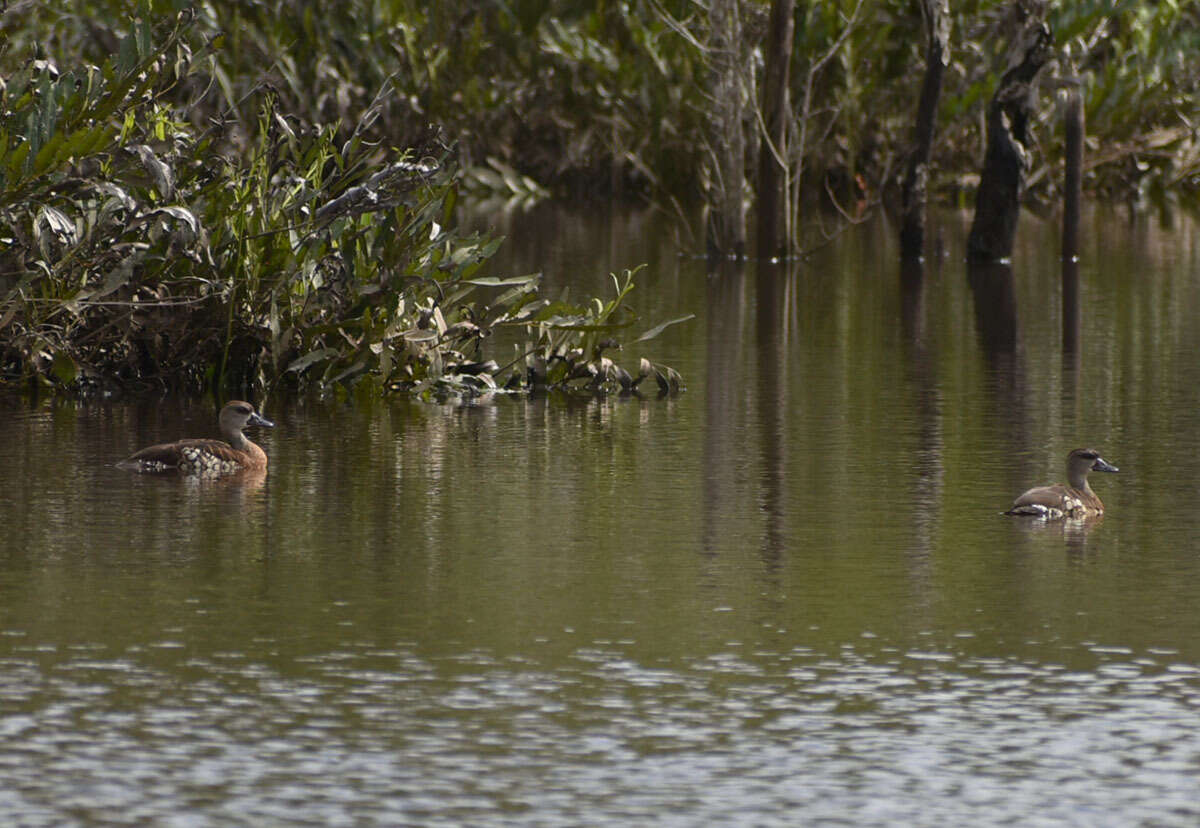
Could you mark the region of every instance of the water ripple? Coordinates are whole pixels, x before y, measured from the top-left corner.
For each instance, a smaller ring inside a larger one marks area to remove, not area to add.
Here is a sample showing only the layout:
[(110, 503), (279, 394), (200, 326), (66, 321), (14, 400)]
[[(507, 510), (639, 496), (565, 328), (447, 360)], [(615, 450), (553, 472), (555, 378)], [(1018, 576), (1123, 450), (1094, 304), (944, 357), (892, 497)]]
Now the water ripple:
[(93, 820), (110, 824), (247, 825), (464, 824), (552, 825), (585, 822), (758, 825), (793, 824), (796, 817), (833, 824), (1039, 824), (1095, 824), (1119, 814), (1123, 823), (1190, 824), (1200, 817), (1194, 790), (1200, 746), (1193, 719), (1200, 699), (1196, 670), (1171, 656), (1107, 652), (1092, 671), (927, 650), (883, 653), (844, 648), (834, 656), (797, 650), (776, 657), (717, 654), (672, 666), (646, 666), (617, 649), (586, 647), (554, 666), (477, 652), (430, 660), (404, 649), (347, 650), (270, 667), (229, 656), (188, 659), (189, 682), (180, 682), (132, 659), (70, 658), (44, 673), (34, 661), (5, 658), (0, 679), (2, 810), (30, 827)]

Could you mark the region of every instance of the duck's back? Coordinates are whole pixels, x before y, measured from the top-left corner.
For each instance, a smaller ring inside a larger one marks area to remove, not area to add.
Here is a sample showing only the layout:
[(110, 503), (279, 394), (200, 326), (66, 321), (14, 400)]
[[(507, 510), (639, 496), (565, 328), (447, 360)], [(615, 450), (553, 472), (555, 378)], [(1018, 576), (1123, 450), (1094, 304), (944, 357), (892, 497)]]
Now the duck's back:
[(258, 469), (266, 467), (266, 456), (258, 446), (248, 442), (249, 451), (242, 451), (221, 440), (211, 439), (187, 439), (148, 447), (139, 451), (127, 459), (120, 462), (118, 466), (143, 472), (156, 472), (177, 471), (190, 474), (226, 474), (246, 469)]
[(1080, 490), (1064, 484), (1058, 484), (1030, 489), (1018, 497), (1007, 514), (1014, 515), (1038, 515), (1054, 517), (1095, 515), (1103, 513), (1103, 504), (1094, 493)]

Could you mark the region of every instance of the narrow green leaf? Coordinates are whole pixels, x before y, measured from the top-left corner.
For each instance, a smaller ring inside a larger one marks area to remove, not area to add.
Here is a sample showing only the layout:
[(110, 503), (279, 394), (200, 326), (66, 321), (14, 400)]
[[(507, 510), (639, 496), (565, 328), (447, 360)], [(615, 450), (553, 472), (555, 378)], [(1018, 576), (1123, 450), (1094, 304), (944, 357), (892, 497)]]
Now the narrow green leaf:
[(687, 321), (694, 318), (695, 314), (689, 314), (685, 316), (670, 320), (654, 327), (637, 338), (633, 342), (640, 342), (649, 340), (655, 338), (667, 328), (673, 325)]
[(463, 279), (463, 283), (487, 287), (496, 287), (534, 284), (541, 278), (541, 274), (532, 274), (524, 276), (507, 278), (489, 277), (483, 277), (472, 279)]
[(338, 350), (331, 348), (324, 348), (309, 353), (295, 360), (287, 367), (286, 371), (298, 373), (318, 362), (338, 356)]

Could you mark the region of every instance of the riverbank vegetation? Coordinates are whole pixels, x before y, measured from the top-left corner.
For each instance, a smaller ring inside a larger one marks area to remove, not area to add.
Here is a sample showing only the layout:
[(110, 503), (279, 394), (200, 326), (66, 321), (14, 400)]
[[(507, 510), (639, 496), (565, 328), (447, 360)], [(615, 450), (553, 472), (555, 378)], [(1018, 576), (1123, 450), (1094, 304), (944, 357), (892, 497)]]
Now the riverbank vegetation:
[[(11, 2), (0, 14), (0, 376), (83, 388), (265, 386), (281, 383), (366, 383), (429, 394), (557, 384), (626, 391), (651, 374), (670, 390), (679, 377), (662, 366), (610, 362), (621, 333), (639, 333), (623, 305), (633, 278), (615, 276), (614, 295), (579, 302), (540, 295), (536, 277), (477, 278), (499, 241), (457, 232), (455, 206), (464, 194), (527, 201), (550, 195), (638, 198), (677, 212), (711, 196), (720, 177), (747, 194), (765, 140), (789, 171), (790, 222), (802, 222), (798, 204), (822, 201), (853, 217), (886, 199), (902, 176), (920, 90), (924, 31), (919, 4), (897, 0), (774, 3), (769, 0), (594, 0), (263, 2), (198, 3), (142, 0), (135, 12), (113, 0), (66, 0), (53, 4)], [(1055, 198), (1061, 147), (1055, 89), (1079, 83), (1087, 111), (1088, 155), (1085, 185), (1094, 195), (1126, 199), (1195, 199), (1200, 186), (1200, 143), (1195, 122), (1200, 56), (1200, 2), (1088, 2), (1045, 9), (1057, 52), (1043, 91), (1027, 184), (1033, 199)], [(1003, 64), (1013, 2), (953, 3), (949, 53), (929, 168), (931, 197), (959, 200), (973, 188), (982, 146), (982, 116)], [(767, 63), (762, 48), (774, 6), (792, 8), (785, 123), (768, 127), (759, 106)], [(738, 95), (745, 140), (730, 165), (710, 138), (715, 88)]]
[[(635, 321), (624, 302), (633, 286), (633, 272), (614, 277), (614, 295), (578, 301), (540, 295), (538, 275), (480, 278), (478, 271), (502, 241), (454, 230), (459, 177), (457, 153), (435, 126), (408, 136), (401, 149), (373, 136), (393, 89), (387, 81), (351, 120), (315, 124), (285, 107), (279, 89), (265, 82), (238, 93), (235, 106), (210, 110), (200, 105), (224, 77), (218, 58), (224, 46), (185, 12), (159, 20), (138, 18), (101, 63), (61, 67), (49, 57), (30, 58), (5, 77), (0, 133), (0, 220), (5, 230), (0, 258), (0, 373), (10, 383), (33, 381), (89, 392), (141, 388), (267, 388), (277, 384), (362, 385), (438, 398), (534, 388), (581, 389), (592, 393), (635, 392), (648, 376), (667, 394), (681, 389), (675, 370), (642, 359), (630, 370), (611, 358)], [(654, 338), (670, 321), (641, 332), (638, 342)]]
[[(694, 201), (703, 194), (710, 149), (703, 140), (714, 105), (709, 95), (714, 32), (705, 3), (692, 0), (513, 0), (509, 2), (382, 0), (274, 0), (195, 5), (194, 37), (219, 40), (208, 77), (194, 77), (188, 87), (194, 120), (227, 111), (253, 131), (252, 89), (271, 83), (284, 111), (309, 123), (354, 126), (374, 102), (379, 110), (372, 134), (406, 147), (434, 122), (458, 143), (466, 167), (486, 172), (494, 160), (554, 194), (622, 195)], [(1193, 0), (1150, 2), (1086, 0), (1044, 9), (1060, 58), (1042, 93), (1052, 101), (1060, 81), (1076, 76), (1083, 82), (1090, 140), (1090, 189), (1116, 198), (1198, 186), (1195, 110), (1200, 56), (1200, 4)], [(919, 4), (906, 0), (796, 1), (789, 70), (796, 135), (791, 143), (822, 191), (825, 179), (875, 192), (893, 183), (910, 140), (925, 38)], [(989, 91), (1003, 71), (1015, 5), (1007, 0), (977, 0), (950, 4), (950, 49), (935, 149), (936, 190), (951, 195), (970, 183), (982, 151), (981, 122)], [(128, 3), (109, 0), (65, 0), (50, 7), (14, 3), (5, 16), (7, 68), (38, 48), (60, 61), (102, 64), (128, 27)], [(738, 0), (739, 38), (731, 47), (743, 58), (742, 92), (753, 104), (760, 96), (770, 0)], [(1055, 187), (1050, 171), (1058, 157), (1053, 106), (1044, 106), (1043, 154), (1030, 178), (1035, 189)], [(160, 0), (143, 7), (158, 20), (192, 3)], [(518, 176), (485, 176), (493, 189), (527, 191)]]

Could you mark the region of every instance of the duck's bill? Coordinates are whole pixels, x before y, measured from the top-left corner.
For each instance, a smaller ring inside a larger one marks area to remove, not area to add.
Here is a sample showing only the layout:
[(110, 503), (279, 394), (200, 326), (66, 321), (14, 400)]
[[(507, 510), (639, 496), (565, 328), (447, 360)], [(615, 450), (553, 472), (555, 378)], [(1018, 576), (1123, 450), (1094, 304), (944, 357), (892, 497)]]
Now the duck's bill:
[(1119, 471), (1118, 467), (1113, 466), (1101, 458), (1097, 458), (1092, 468), (1096, 471), (1115, 473)]
[[(248, 420), (248, 424), (266, 427), (274, 427), (274, 423), (266, 419), (257, 413), (253, 413)], [(1109, 469), (1114, 471), (1117, 469)]]

